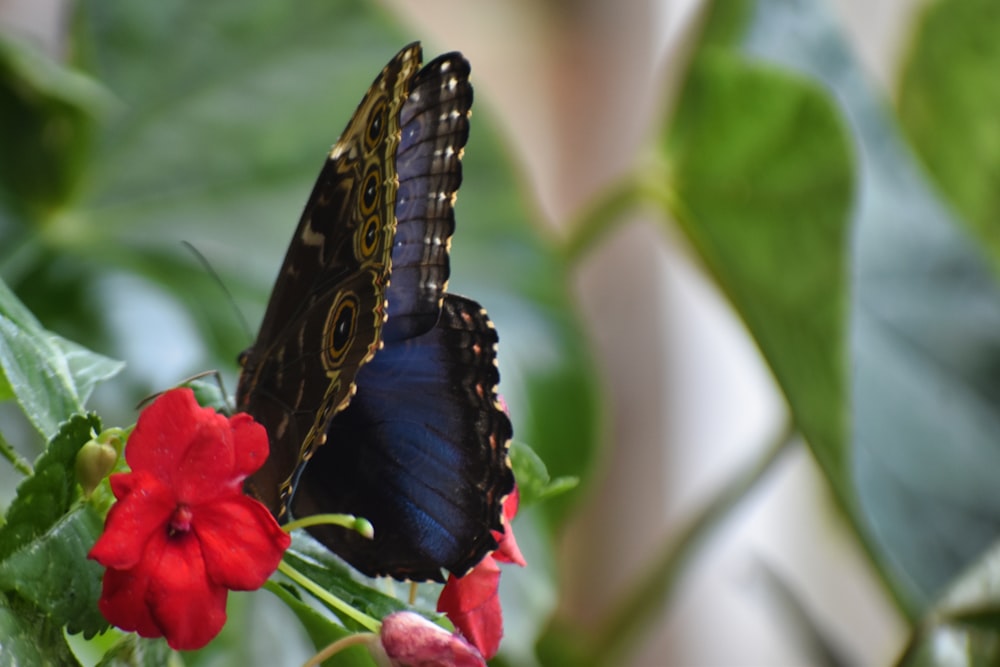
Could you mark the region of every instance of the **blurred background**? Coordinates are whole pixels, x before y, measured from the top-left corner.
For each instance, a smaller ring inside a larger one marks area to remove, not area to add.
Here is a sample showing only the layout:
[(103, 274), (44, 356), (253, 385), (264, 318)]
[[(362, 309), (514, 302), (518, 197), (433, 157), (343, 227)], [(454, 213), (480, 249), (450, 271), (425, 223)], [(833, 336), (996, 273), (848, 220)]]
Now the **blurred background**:
[[(131, 424), (137, 399), (205, 369), (219, 369), (233, 389), (238, 352), (250, 344), (292, 230), (326, 152), (379, 69), (405, 42), (422, 40), (427, 60), (444, 51), (461, 50), (472, 64), (476, 99), (457, 212), (450, 289), (483, 302), (500, 331), (501, 390), (510, 406), (517, 439), (535, 448), (553, 477), (578, 476), (574, 491), (524, 509), (514, 526), (530, 567), (506, 569), (502, 587), (507, 633), (498, 665), (772, 665), (971, 664), (998, 658), (992, 546), (999, 533), (1000, 292), (996, 280), (1000, 210), (1000, 9), (989, 0), (716, 0), (553, 0), (509, 3), (406, 0), (283, 3), (276, 0), (135, 3), (0, 0), (0, 275), (48, 329), (128, 364), (123, 374), (99, 388), (91, 403), (109, 426)], [(244, 596), (224, 636), (191, 664), (296, 664), (311, 652), (291, 616), (261, 594)], [(31, 457), (37, 446), (12, 409), (1, 412), (4, 433)], [(183, 245), (198, 248), (222, 279), (237, 307)], [(3, 470), (5, 502), (17, 477)]]

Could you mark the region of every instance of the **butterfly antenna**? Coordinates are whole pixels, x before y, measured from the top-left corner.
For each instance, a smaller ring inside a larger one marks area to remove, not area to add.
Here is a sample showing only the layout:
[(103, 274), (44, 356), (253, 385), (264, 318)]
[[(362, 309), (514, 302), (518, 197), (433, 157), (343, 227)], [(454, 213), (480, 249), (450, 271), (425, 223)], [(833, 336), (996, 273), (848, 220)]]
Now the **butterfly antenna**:
[[(225, 387), (221, 373), (217, 370), (209, 370), (200, 372), (185, 379), (179, 382), (175, 387), (182, 387), (189, 386), (193, 383), (206, 377), (212, 377), (222, 396), (227, 404), (224, 411), (229, 417), (230, 410), (228, 404), (230, 397)], [(140, 411), (143, 407), (157, 398), (168, 390), (161, 390), (142, 398), (134, 408)]]
[(205, 271), (213, 278), (215, 282), (225, 295), (234, 312), (236, 317), (243, 329), (247, 340), (252, 342), (253, 336), (245, 317), (238, 307), (232, 294), (225, 283), (211, 264), (207, 259), (194, 245), (187, 241), (180, 242), (185, 246), (202, 266)]

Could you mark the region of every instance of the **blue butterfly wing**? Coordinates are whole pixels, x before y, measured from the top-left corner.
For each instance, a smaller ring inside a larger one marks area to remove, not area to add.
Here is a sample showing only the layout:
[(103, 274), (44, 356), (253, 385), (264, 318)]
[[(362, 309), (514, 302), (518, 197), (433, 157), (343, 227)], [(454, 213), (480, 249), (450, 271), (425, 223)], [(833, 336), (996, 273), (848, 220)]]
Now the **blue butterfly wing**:
[(389, 575), (399, 579), (442, 581), (442, 568), (461, 576), (497, 546), (491, 531), (502, 531), (501, 500), (513, 490), (514, 478), (506, 457), (512, 424), (497, 402), (496, 332), (482, 308), (472, 300), (445, 293), (438, 323), (423, 335), (387, 344), (357, 375), (357, 393), (348, 407), (331, 421), (326, 445), (318, 449), (299, 478), (292, 508), (295, 517), (335, 511), (369, 518), (376, 530), (372, 541), (340, 527), (322, 526), (310, 529), (314, 536), (356, 568), (369, 576)]

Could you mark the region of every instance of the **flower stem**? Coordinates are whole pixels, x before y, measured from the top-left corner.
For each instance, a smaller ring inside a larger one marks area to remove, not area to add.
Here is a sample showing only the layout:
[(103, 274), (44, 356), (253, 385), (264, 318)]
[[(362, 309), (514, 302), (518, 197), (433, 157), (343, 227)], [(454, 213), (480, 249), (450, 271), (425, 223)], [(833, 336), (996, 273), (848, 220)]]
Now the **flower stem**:
[(284, 530), (289, 533), (294, 530), (316, 525), (338, 525), (355, 531), (371, 540), (374, 534), (374, 529), (372, 525), (367, 519), (359, 518), (349, 514), (328, 514), (313, 515), (294, 520), (284, 525)]
[(279, 565), (278, 570), (283, 574), (306, 590), (318, 599), (332, 608), (355, 621), (372, 632), (378, 633), (381, 625), (379, 621), (356, 609), (331, 593), (327, 591), (306, 576), (295, 569), (283, 560)]
[(0, 432), (0, 455), (7, 459), (17, 471), (26, 476), (31, 476), (33, 473), (33, 469), (30, 463), (16, 452), (13, 447), (4, 437)]
[(765, 477), (798, 434), (792, 420), (788, 420), (779, 436), (750, 468), (741, 473), (704, 507), (700, 510), (662, 552), (660, 557), (644, 575), (633, 586), (602, 626), (591, 649), (587, 653), (591, 658), (589, 664), (595, 665), (614, 664), (643, 629), (644, 625), (651, 621), (655, 613), (666, 601), (692, 556), (721, 521)]
[(322, 650), (310, 658), (302, 667), (317, 667), (329, 658), (343, 650), (358, 645), (367, 645), (375, 635), (367, 633), (357, 633), (342, 638), (328, 645)]

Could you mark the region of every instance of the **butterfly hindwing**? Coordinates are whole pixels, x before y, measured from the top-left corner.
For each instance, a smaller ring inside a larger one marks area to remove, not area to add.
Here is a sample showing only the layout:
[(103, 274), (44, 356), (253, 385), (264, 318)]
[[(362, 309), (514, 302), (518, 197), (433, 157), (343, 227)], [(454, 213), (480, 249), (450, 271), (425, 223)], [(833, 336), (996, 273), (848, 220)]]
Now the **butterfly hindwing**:
[(446, 293), (438, 324), (424, 335), (388, 344), (358, 373), (358, 390), (350, 405), (330, 422), (327, 445), (318, 450), (300, 478), (293, 504), (293, 515), (302, 516), (323, 512), (350, 513), (370, 519), (376, 530), (371, 541), (349, 530), (330, 525), (310, 529), (315, 536), (367, 576), (389, 575), (412, 580), (442, 580), (441, 567), (462, 575), (497, 546), (491, 532), (504, 530), (500, 520), (502, 499), (513, 489), (513, 475), (506, 461), (511, 425), (497, 399), (496, 330), (476, 301)]

